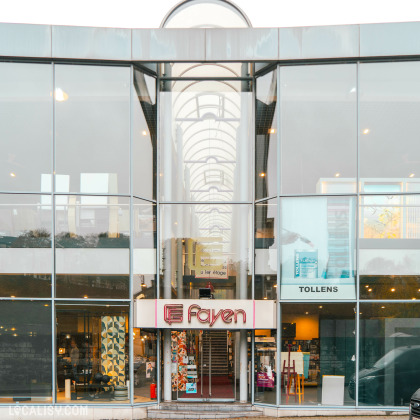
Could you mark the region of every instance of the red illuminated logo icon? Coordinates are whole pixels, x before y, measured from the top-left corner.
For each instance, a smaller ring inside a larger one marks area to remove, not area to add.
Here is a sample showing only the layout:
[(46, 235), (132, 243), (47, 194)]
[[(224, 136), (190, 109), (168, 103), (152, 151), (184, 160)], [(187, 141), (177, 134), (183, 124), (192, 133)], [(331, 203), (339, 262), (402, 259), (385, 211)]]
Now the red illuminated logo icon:
[(168, 323), (170, 325), (173, 323), (182, 323), (183, 319), (183, 304), (166, 304), (168, 305), (164, 305), (164, 321)]

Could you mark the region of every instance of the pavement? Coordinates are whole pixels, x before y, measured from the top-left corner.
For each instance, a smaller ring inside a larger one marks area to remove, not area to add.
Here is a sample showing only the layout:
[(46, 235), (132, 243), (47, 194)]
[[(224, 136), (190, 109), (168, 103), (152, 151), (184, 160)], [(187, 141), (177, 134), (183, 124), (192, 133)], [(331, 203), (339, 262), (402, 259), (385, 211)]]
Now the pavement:
[[(388, 414), (390, 415), (374, 416), (324, 416), (302, 417), (301, 416), (295, 417), (271, 417), (267, 416), (255, 417), (249, 419), (256, 420), (313, 420), (318, 417), (324, 420), (408, 420), (408, 415), (400, 415)], [(241, 417), (237, 418), (222, 419), (218, 418), (217, 420), (232, 420), (243, 419)], [(158, 419), (161, 420), (172, 420), (170, 419)]]

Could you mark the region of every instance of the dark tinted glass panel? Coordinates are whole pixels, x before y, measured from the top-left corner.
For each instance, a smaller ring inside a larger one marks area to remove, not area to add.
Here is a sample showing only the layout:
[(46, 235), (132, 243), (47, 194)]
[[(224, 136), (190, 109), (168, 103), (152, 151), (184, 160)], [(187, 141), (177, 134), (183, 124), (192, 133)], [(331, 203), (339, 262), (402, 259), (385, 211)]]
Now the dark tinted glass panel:
[(332, 193), (356, 193), (357, 155), (357, 122), (356, 65), (345, 65), (330, 65), (287, 67), (281, 67), (281, 106), (281, 190), (283, 194), (315, 193), (319, 194)]
[(53, 78), (51, 65), (37, 64), (8, 63), (2, 62), (0, 68), (0, 190), (7, 191), (28, 191), (51, 192), (52, 155), (52, 82)]
[(420, 195), (373, 195), (360, 197), (360, 222), (359, 235), (360, 259), (359, 263), (360, 275), (360, 297), (364, 299), (420, 299), (420, 268), (419, 264), (420, 246)]
[(130, 69), (123, 67), (56, 65), (55, 70), (55, 119), (56, 191), (63, 192), (102, 193), (129, 193), (129, 147)]
[(156, 199), (156, 184), (157, 162), (156, 150), (157, 138), (157, 116), (156, 93), (156, 79), (153, 78), (135, 69), (134, 71), (133, 108), (132, 112), (133, 118), (132, 122), (133, 126), (133, 155), (132, 159), (133, 165), (133, 192), (136, 196), (152, 199)]
[(102, 196), (56, 196), (55, 206), (56, 222), (55, 254), (56, 258), (56, 297), (89, 298), (129, 298), (129, 198)]
[(52, 250), (51, 245), (52, 213), (51, 196), (11, 194), (0, 194), (0, 295), (8, 297), (12, 296), (19, 297), (51, 297)]
[(415, 303), (394, 304), (390, 303), (362, 303), (360, 307), (360, 341), (359, 384), (359, 404), (366, 405), (395, 406), (407, 406), (412, 395), (419, 388), (420, 362), (420, 305)]
[(56, 304), (57, 337), (56, 335), (57, 402), (74, 404), (101, 403), (111, 402), (115, 404), (129, 402), (129, 327), (129, 305), (92, 303), (88, 305), (64, 304)]
[(0, 402), (14, 404), (18, 402), (37, 403), (46, 403), (51, 402), (52, 396), (52, 329), (51, 307), (49, 303), (40, 301), (36, 302), (25, 301), (1, 301), (0, 306)]
[(420, 163), (417, 157), (420, 152), (420, 144), (417, 140), (420, 124), (418, 116), (420, 111), (420, 62), (390, 62), (380, 63), (361, 64), (359, 74), (360, 96), (360, 123), (359, 142), (360, 164), (360, 187), (363, 192), (420, 192)]
[(277, 299), (277, 231), (278, 227), (277, 220), (277, 200), (273, 199), (265, 202), (261, 202), (255, 205), (255, 278), (254, 282), (255, 286), (255, 299)]
[(355, 304), (332, 304), (319, 303), (315, 304), (281, 304), (281, 329), (282, 333), (281, 364), (285, 379), (285, 391), (281, 396), (281, 404), (323, 405), (330, 406), (355, 405), (355, 398), (354, 385), (356, 344), (355, 331)]
[(277, 152), (278, 148), (277, 143), (277, 114), (276, 110), (277, 100), (277, 72), (275, 70), (257, 79), (256, 90), (256, 140), (255, 151), (256, 155), (255, 160), (256, 169), (255, 180), (255, 195), (256, 199), (273, 196), (277, 194)]
[(156, 298), (156, 292), (157, 288), (156, 281), (156, 247), (157, 243), (156, 232), (156, 205), (135, 198), (133, 206), (133, 287), (134, 299), (141, 299), (145, 298), (150, 299)]

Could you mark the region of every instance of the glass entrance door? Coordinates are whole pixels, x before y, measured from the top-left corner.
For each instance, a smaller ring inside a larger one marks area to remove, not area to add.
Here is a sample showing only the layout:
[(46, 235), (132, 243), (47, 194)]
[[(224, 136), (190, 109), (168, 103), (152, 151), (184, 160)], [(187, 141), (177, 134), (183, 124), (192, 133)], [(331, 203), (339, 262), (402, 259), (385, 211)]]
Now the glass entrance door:
[(184, 331), (172, 331), (171, 336), (172, 364), (172, 399), (180, 401), (208, 401), (212, 400), (225, 401), (234, 401), (236, 397), (235, 375), (236, 363), (234, 340), (234, 334), (226, 330), (188, 330)]

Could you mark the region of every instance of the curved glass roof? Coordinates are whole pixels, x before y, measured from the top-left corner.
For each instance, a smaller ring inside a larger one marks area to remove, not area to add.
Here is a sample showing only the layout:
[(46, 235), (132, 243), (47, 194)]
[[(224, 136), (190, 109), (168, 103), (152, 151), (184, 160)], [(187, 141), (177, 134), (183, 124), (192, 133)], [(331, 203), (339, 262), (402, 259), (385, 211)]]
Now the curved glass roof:
[(161, 28), (247, 28), (252, 26), (248, 18), (240, 8), (227, 0), (185, 0), (177, 5), (166, 15), (161, 24)]

